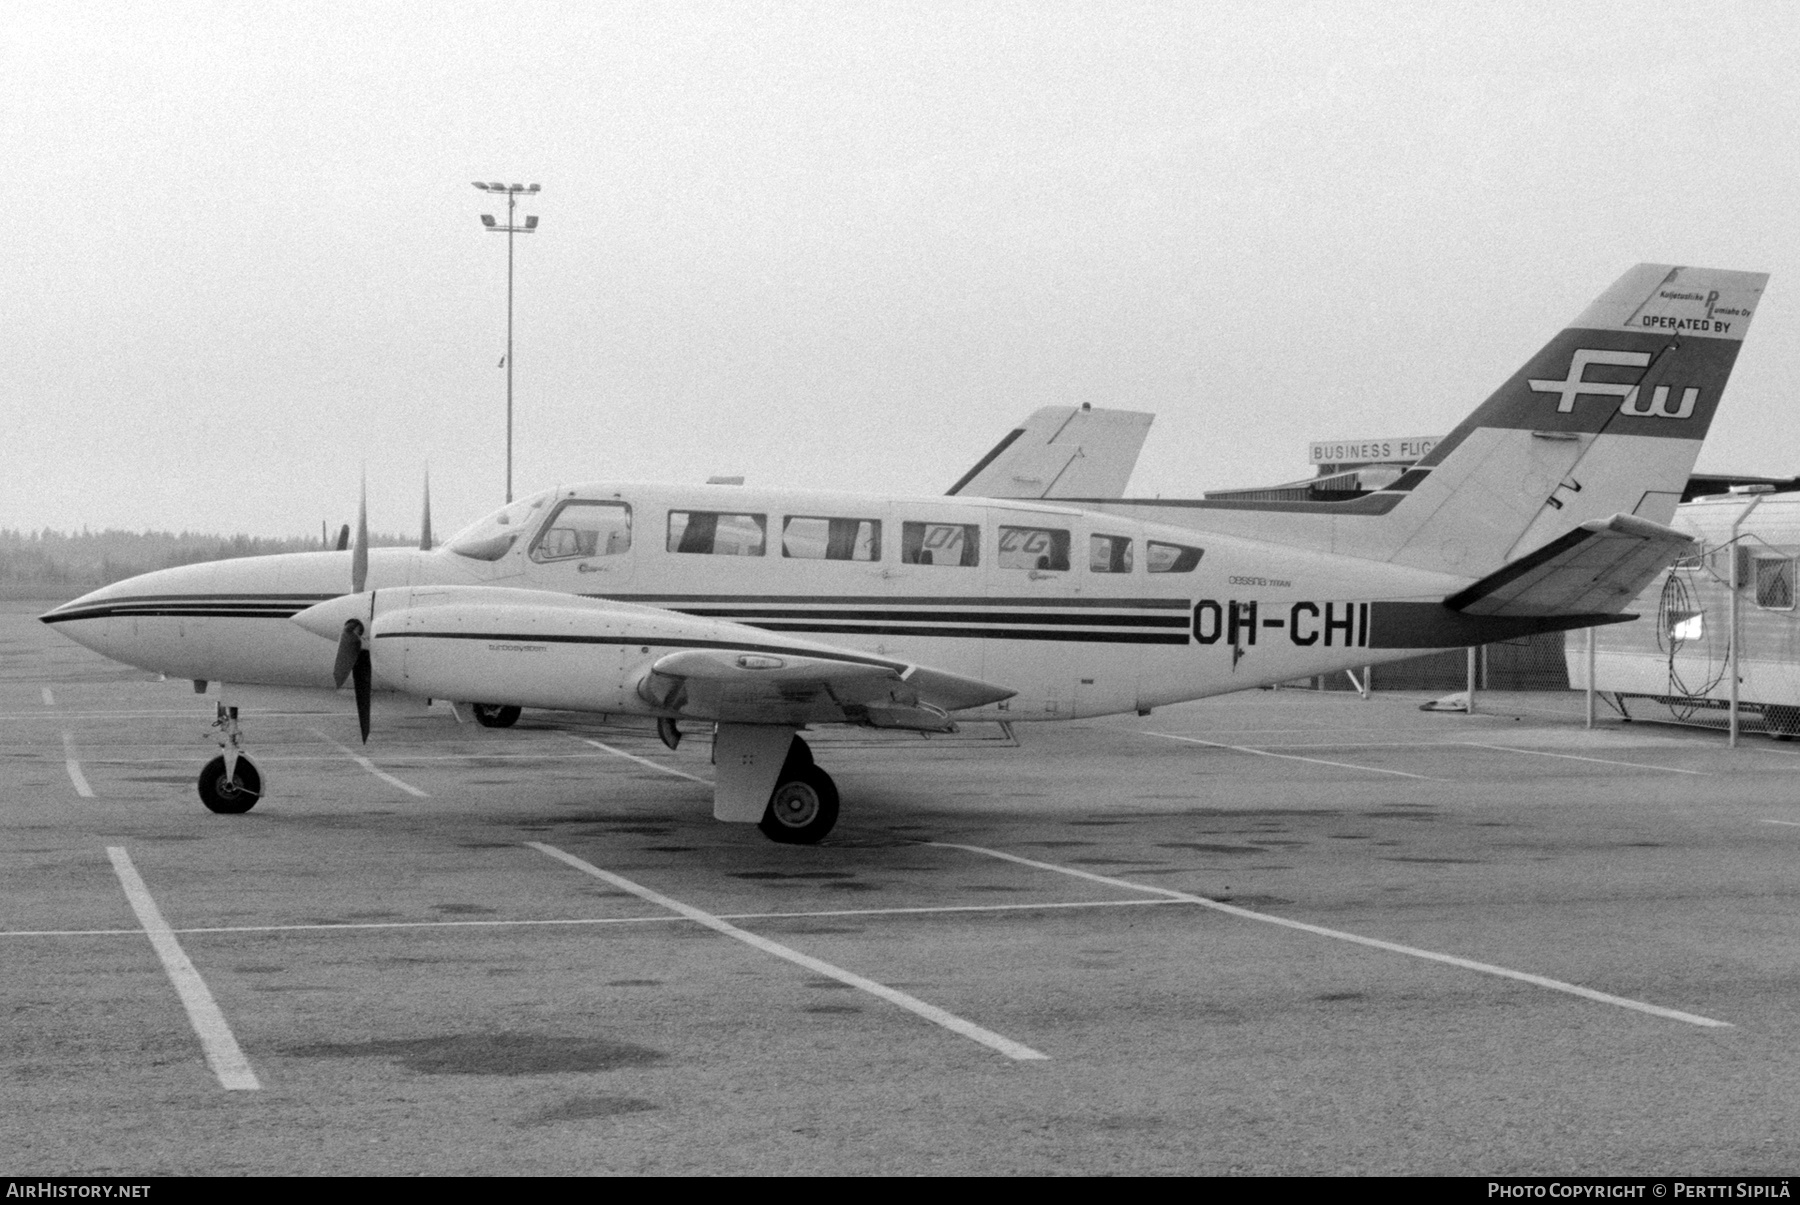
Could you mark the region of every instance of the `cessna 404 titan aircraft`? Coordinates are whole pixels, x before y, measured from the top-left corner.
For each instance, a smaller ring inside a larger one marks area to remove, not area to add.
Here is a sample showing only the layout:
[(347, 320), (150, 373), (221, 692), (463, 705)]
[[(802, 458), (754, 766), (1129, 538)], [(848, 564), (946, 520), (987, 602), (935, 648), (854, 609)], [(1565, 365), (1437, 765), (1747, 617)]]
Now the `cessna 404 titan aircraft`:
[(433, 550), (368, 549), (235, 560), (159, 571), (97, 590), (42, 617), (72, 638), (110, 657), (174, 677), (221, 682), (220, 756), (201, 774), (201, 796), (214, 811), (246, 811), (261, 794), (261, 775), (240, 748), (233, 692), (255, 685), (333, 689), (352, 679), (366, 740), (373, 691), (454, 701), (459, 716), (530, 706), (645, 718), (673, 745), (684, 722), (714, 727), (715, 815), (791, 843), (818, 842), (836, 822), (838, 792), (798, 734), (818, 723), (945, 732), (958, 720), (1059, 720), (1127, 712), (1455, 647), (1631, 619), (1620, 610), (1693, 540), (1668, 526), (1767, 278), (1761, 274), (1641, 264), (1624, 275), (1414, 467), (1388, 487), (1341, 503), (882, 496), (780, 489), (602, 483), (548, 491), (507, 506)]

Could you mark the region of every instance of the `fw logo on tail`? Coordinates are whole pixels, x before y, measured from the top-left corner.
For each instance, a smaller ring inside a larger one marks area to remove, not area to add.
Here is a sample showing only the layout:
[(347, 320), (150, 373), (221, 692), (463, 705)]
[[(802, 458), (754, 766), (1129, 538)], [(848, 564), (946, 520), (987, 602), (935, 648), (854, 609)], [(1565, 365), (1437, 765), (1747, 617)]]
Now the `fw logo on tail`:
[(1661, 385), (1654, 387), (1651, 401), (1647, 406), (1642, 403), (1639, 385), (1584, 380), (1586, 370), (1590, 364), (1640, 368), (1648, 367), (1652, 360), (1651, 353), (1582, 348), (1574, 352), (1567, 376), (1563, 380), (1531, 379), (1527, 382), (1534, 392), (1560, 394), (1557, 412), (1571, 413), (1578, 395), (1595, 395), (1621, 398), (1620, 412), (1628, 416), (1685, 419), (1693, 414), (1699, 395), (1699, 387), (1688, 387), (1683, 390), (1680, 403), (1672, 411), (1668, 404), (1671, 387)]

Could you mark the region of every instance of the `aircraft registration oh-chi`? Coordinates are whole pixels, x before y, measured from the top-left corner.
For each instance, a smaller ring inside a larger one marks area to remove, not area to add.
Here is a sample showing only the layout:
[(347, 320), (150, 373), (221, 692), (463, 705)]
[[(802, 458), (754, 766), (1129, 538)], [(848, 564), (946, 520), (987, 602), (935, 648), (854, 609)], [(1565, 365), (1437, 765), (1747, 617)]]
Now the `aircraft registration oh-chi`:
[(547, 491), (500, 509), (433, 550), (367, 549), (219, 562), (160, 571), (98, 590), (42, 617), (72, 638), (113, 658), (177, 677), (221, 682), (221, 755), (201, 775), (201, 796), (214, 811), (246, 811), (261, 794), (261, 776), (240, 749), (231, 691), (255, 685), (332, 689), (351, 679), (366, 740), (373, 691), (453, 701), (459, 715), (504, 720), (523, 706), (643, 717), (673, 746), (683, 723), (713, 726), (717, 819), (753, 823), (778, 842), (817, 842), (837, 820), (838, 793), (799, 733), (824, 723), (945, 732), (958, 720), (1061, 720), (1133, 711), (1456, 647), (1627, 620), (1621, 609), (1693, 540), (1668, 525), (1767, 279), (1761, 274), (1643, 264), (1626, 273), (1409, 471), (1387, 487), (1344, 502), (1196, 501), (886, 496), (718, 485), (595, 484)]

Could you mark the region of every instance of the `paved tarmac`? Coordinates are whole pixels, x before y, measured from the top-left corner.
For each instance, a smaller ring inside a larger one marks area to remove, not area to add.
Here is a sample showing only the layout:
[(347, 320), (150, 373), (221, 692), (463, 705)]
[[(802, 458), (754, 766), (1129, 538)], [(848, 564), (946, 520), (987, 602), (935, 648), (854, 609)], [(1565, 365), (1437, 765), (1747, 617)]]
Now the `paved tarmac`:
[(1420, 713), (1421, 696), (1254, 692), (1113, 720), (1020, 727), (1017, 748), (978, 732), (931, 742), (823, 732), (813, 744), (846, 801), (838, 829), (822, 847), (785, 847), (711, 819), (706, 741), (668, 751), (651, 736), (536, 712), (509, 731), (458, 726), (445, 715), (383, 720), (364, 749), (346, 696), (341, 715), (246, 716), (246, 736), (270, 792), (249, 815), (212, 816), (194, 794), (211, 702), (88, 653), (35, 622), (36, 604), (0, 603), (0, 1010), (0, 1171), (12, 1174), (1124, 1173), (1785, 1174), (1800, 1166), (1800, 745), (1639, 724), (1582, 729), (1578, 694), (1486, 696), (1487, 715)]

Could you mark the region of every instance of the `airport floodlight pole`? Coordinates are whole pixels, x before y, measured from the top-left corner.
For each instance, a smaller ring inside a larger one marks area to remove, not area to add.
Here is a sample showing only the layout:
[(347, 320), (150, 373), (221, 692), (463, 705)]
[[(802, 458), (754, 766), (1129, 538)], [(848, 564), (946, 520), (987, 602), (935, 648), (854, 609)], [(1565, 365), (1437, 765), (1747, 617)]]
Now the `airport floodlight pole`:
[(536, 195), (542, 187), (537, 182), (527, 185), (477, 181), (473, 184), (478, 190), (506, 195), (508, 200), (507, 221), (500, 225), (493, 215), (483, 214), (481, 220), (485, 228), (491, 232), (508, 234), (507, 281), (507, 336), (504, 363), (506, 371), (506, 481), (505, 500), (509, 505), (513, 499), (513, 344), (514, 234), (535, 232), (539, 218), (528, 214), (521, 226), (516, 219), (516, 205), (520, 195)]

